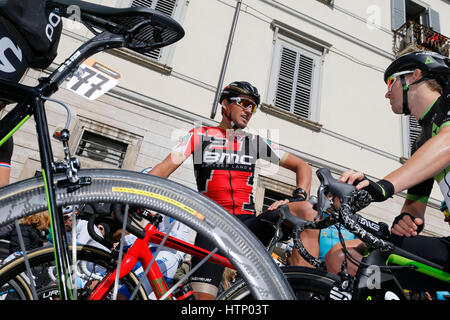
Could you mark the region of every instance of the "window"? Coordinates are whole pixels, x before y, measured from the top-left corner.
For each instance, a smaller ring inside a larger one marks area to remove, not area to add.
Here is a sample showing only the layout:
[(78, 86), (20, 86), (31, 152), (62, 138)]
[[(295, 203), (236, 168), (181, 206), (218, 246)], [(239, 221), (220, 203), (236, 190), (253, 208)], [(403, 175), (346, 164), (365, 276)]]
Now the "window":
[(310, 109), (312, 94), (312, 87), (314, 64), (314, 58), (311, 57), (304, 54), (299, 50), (282, 44), (281, 49), (280, 68), (278, 76), (278, 80), (275, 93), (274, 105), (289, 112), (306, 118), (310, 118)]
[(286, 199), (290, 197), (290, 195), (288, 195), (269, 189), (266, 188), (264, 192), (264, 194), (263, 207), (262, 212), (266, 211), (269, 206), (273, 203), (277, 201)]
[(431, 8), (426, 4), (421, 1), (417, 0), (391, 0), (392, 20), (392, 30), (396, 30), (400, 28), (406, 21), (410, 20), (427, 27), (432, 28), (436, 32), (440, 33), (440, 24), (439, 13)]
[(320, 99), (320, 91), (323, 62), (332, 45), (303, 31), (277, 20), (271, 21), (271, 27), (274, 31), (274, 47), (272, 64), (270, 72), (267, 100), (267, 103), (263, 103), (261, 107), (264, 112), (270, 113), (289, 121), (319, 132), (322, 126), (318, 123)]
[(407, 135), (408, 139), (407, 138), (408, 143), (408, 147), (407, 156), (410, 157), (411, 155), (411, 149), (413, 145), (413, 144), (422, 131), (421, 127), (418, 123), (418, 121), (412, 115), (408, 115), (408, 131)]
[(272, 108), (280, 110), (284, 113), (290, 114), (297, 118), (306, 119), (317, 123), (318, 117), (318, 111), (322, 57), (321, 52), (300, 43), (278, 35), (275, 47), (273, 63), (268, 96), (268, 102)]
[(283, 168), (278, 172), (276, 176), (272, 176), (272, 172), (267, 171), (259, 162), (255, 172), (255, 186), (254, 193), (255, 209), (258, 215), (259, 214), (265, 211), (273, 202), (290, 198), (294, 189), (296, 188), (295, 183), (296, 181), (295, 174), (290, 170)]
[(134, 169), (136, 164), (143, 138), (142, 136), (133, 133), (96, 120), (91, 119), (78, 115), (77, 120), (71, 132), (71, 138), (69, 144), (72, 154), (75, 154), (80, 160), (82, 168), (113, 168)]
[(85, 130), (83, 134), (77, 149), (76, 155), (86, 157), (92, 160), (97, 161), (103, 162), (112, 166), (120, 168), (122, 167), (127, 149), (127, 144), (123, 142), (119, 141)]

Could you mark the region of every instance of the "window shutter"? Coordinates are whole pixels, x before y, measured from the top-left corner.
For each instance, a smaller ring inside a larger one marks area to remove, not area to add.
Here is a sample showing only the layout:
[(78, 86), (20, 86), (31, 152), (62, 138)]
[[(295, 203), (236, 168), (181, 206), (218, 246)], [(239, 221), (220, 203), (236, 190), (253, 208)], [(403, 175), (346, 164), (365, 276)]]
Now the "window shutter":
[(430, 8), (429, 7), (428, 16), (429, 22), (429, 26), (436, 32), (440, 33), (440, 22), (439, 13), (436, 11)]
[(411, 150), (414, 143), (418, 136), (420, 135), (422, 131), (421, 127), (418, 123), (416, 119), (412, 116), (410, 114), (409, 119), (409, 152), (411, 156)]
[(86, 157), (91, 159), (97, 161), (103, 162), (112, 166), (121, 168), (125, 157), (128, 145), (125, 143), (85, 130), (83, 134), (76, 152), (77, 155)]
[(281, 57), (280, 66), (274, 104), (275, 106), (287, 111), (305, 118), (309, 118), (310, 114), (310, 107), (312, 84), (314, 65), (314, 60), (296, 51), (283, 46), (281, 46)]
[(405, 0), (391, 0), (391, 24), (392, 30), (396, 30), (402, 26), (406, 21), (406, 9)]
[[(131, 7), (147, 7), (171, 16), (173, 16), (175, 9), (177, 0), (133, 0)], [(143, 54), (157, 60), (161, 57), (161, 48), (148, 52)]]

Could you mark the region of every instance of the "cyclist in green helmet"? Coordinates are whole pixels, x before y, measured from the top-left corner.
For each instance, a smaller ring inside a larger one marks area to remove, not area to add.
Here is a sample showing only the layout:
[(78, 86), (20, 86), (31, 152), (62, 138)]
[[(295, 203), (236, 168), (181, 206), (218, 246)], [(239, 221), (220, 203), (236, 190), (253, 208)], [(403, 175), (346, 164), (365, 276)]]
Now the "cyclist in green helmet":
[[(433, 52), (420, 51), (406, 54), (397, 59), (385, 70), (384, 79), (388, 86), (388, 90), (385, 96), (389, 100), (394, 114), (410, 114), (416, 118), (422, 128), (422, 132), (413, 145), (412, 156), (403, 166), (392, 172), (383, 179), (377, 182), (367, 180), (362, 172), (347, 171), (342, 174), (340, 180), (351, 184), (360, 181), (357, 185), (357, 189), (365, 188), (371, 195), (374, 202), (380, 202), (390, 198), (393, 194), (408, 189), (407, 196), (399, 216), (395, 218), (392, 227), (391, 242), (404, 249), (443, 266), (446, 270), (450, 270), (450, 237), (429, 237), (418, 234), (423, 230), (425, 219), (425, 210), (435, 180), (439, 185), (447, 206), (450, 202), (450, 88), (449, 82), (450, 68), (450, 59)], [(420, 289), (442, 285), (427, 277), (413, 274), (409, 270), (398, 272), (406, 279), (406, 283), (413, 283)], [(327, 257), (327, 268), (332, 272), (339, 272), (341, 264), (344, 258), (342, 247), (338, 244), (329, 253)], [(354, 257), (360, 257), (365, 245), (357, 240), (352, 245), (347, 247)], [(353, 266), (353, 273), (357, 267), (348, 259), (348, 264)]]

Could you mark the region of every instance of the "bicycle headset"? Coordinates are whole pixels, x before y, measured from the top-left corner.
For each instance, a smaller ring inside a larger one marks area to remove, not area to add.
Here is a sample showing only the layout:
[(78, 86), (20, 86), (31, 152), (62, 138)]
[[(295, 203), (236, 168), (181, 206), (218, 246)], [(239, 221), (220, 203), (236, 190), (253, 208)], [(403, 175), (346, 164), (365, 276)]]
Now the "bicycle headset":
[(408, 85), (405, 80), (405, 75), (400, 75), (400, 77), (403, 89), (403, 112), (405, 115), (409, 115), (410, 111), (408, 106), (407, 93), (411, 85), (417, 84), (425, 80), (434, 79), (441, 85), (445, 92), (449, 83), (448, 79), (450, 74), (450, 59), (443, 56), (435, 52), (423, 51), (419, 51), (410, 53), (401, 56), (389, 65), (384, 74), (384, 80), (386, 84), (390, 76), (397, 72), (417, 69), (421, 70), (423, 77), (415, 82)]
[[(221, 103), (224, 99), (228, 99), (233, 97), (237, 97), (241, 95), (246, 95), (250, 97), (255, 101), (256, 105), (260, 105), (260, 96), (257, 88), (252, 85), (248, 82), (244, 81), (234, 81), (224, 88), (220, 96), (220, 101)], [(231, 122), (234, 128), (234, 124), (231, 118), (231, 105), (230, 107), (230, 111), (228, 115), (222, 111), (222, 114), (228, 118)]]

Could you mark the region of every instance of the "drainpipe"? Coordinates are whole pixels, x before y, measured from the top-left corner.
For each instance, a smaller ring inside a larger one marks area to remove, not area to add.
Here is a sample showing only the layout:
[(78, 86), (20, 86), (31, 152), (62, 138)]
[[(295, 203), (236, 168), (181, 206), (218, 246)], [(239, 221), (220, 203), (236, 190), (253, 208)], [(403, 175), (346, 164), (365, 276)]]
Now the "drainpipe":
[(221, 90), (223, 85), (224, 78), (228, 62), (232, 44), (236, 27), (239, 14), (242, 0), (237, 0), (237, 5), (236, 3), (235, 11), (231, 28), (228, 41), (224, 58), (221, 71), (219, 80), (217, 85), (215, 97), (210, 117), (211, 119), (215, 118), (217, 107), (220, 101), (218, 101), (220, 97)]

